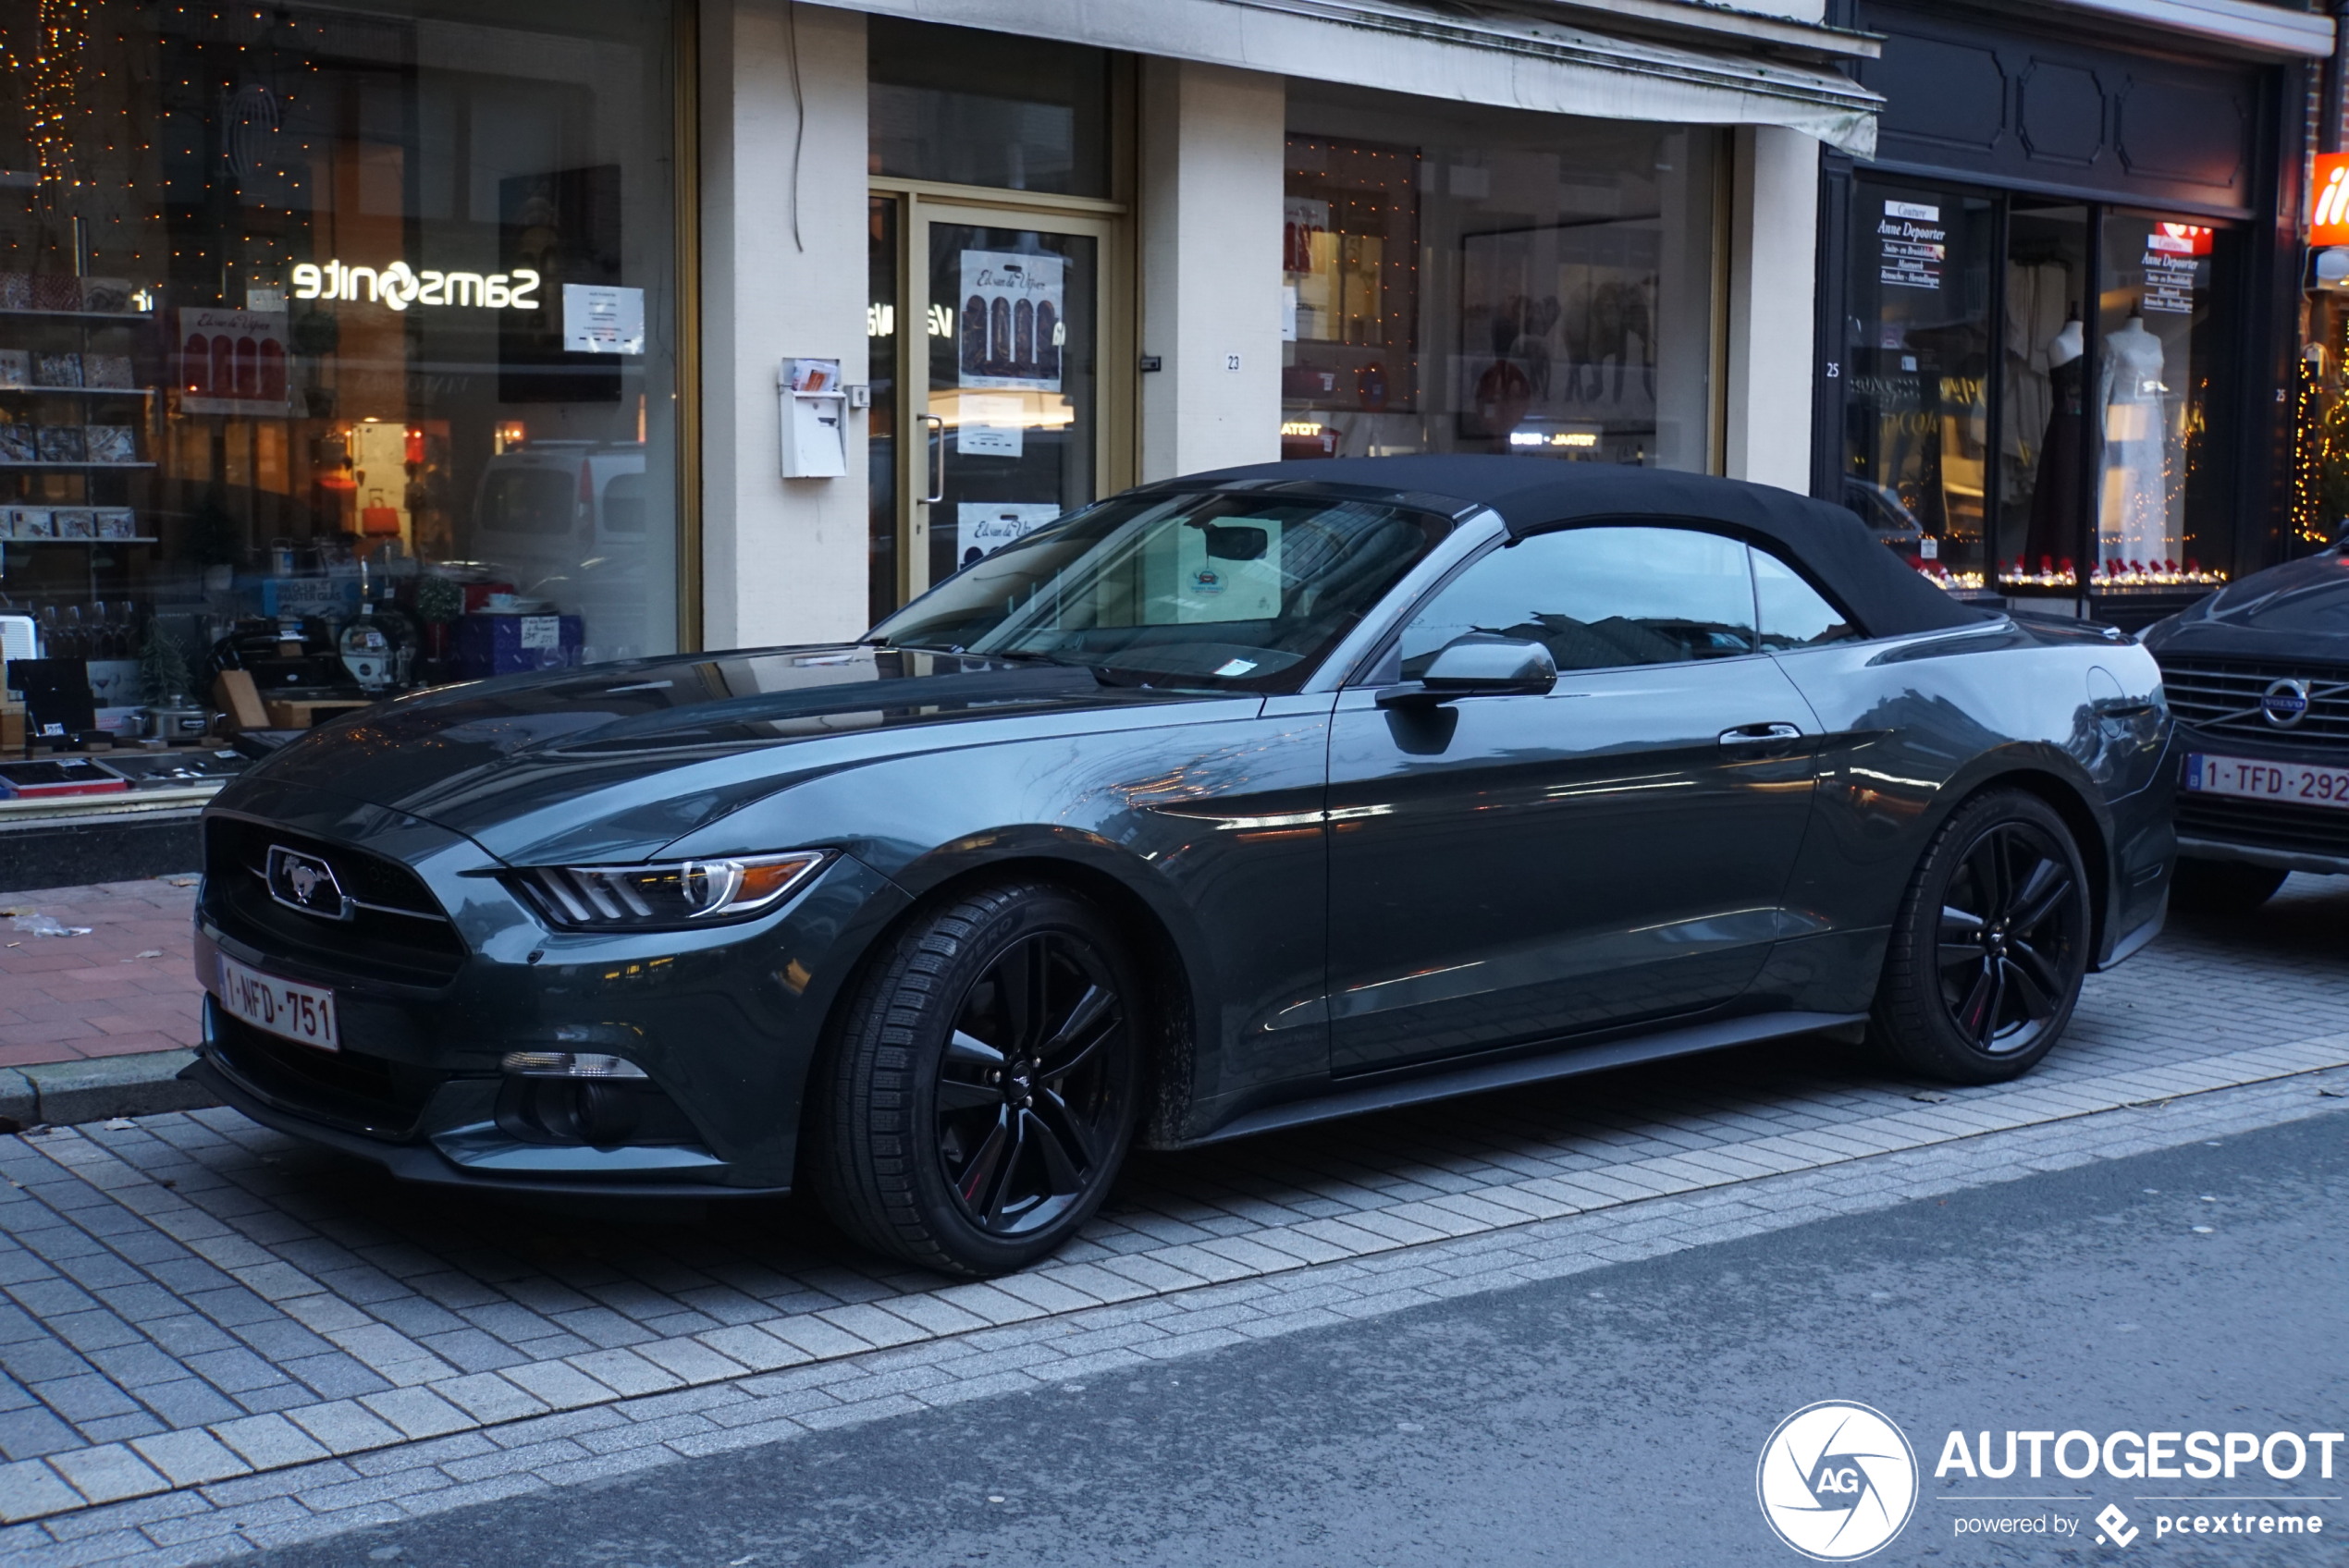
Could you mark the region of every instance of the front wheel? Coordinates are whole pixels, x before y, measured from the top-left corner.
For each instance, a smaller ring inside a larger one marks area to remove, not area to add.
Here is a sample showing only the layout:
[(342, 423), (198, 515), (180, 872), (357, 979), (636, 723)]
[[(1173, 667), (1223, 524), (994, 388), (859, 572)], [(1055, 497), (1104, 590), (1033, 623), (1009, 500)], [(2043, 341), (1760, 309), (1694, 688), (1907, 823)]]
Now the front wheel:
[(1057, 886), (1024, 883), (978, 890), (916, 920), (868, 974), (834, 1044), (814, 1107), (809, 1172), (834, 1221), (867, 1244), (916, 1264), (969, 1277), (1008, 1272), (1041, 1258), (1070, 1239), (1101, 1204), (1129, 1145), (1138, 1078), (1136, 967), (1125, 944), (1097, 908)]
[(2067, 825), (2042, 799), (2020, 790), (1998, 790), (1966, 802), (1937, 833), (1916, 869), (1896, 921), (1871, 1024), (1871, 1037), (1905, 1068), (1959, 1084), (1987, 1084), (2019, 1076), (2051, 1050), (2072, 1013), (2090, 959), (2090, 905), (2085, 867)]

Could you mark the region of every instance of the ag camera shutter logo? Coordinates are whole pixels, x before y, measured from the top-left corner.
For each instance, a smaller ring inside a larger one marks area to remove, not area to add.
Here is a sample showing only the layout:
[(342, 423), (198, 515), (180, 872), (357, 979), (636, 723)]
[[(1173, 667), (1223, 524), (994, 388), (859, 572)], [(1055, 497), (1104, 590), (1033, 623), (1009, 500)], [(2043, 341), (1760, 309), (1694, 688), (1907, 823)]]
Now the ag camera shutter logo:
[(1889, 1419), (1869, 1406), (1829, 1400), (1807, 1406), (1782, 1420), (1764, 1446), (1756, 1472), (1757, 1497), (1765, 1521), (1786, 1546), (1818, 1562), (1850, 1562), (1869, 1556), (1897, 1537), (1911, 1518), (1918, 1493), (1918, 1465), (1906, 1438)]

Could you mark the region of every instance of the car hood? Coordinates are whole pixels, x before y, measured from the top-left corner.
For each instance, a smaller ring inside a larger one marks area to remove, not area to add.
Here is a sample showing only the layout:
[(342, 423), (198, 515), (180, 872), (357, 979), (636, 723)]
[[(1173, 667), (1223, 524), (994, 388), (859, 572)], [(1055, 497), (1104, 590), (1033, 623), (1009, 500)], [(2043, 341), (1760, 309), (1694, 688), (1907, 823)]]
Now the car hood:
[(646, 660), (479, 682), (386, 704), (304, 736), (246, 773), (215, 800), (217, 808), (269, 814), (268, 800), (290, 788), (366, 802), (467, 836), (498, 857), (520, 864), (642, 856), (796, 780), (881, 756), (1064, 730), (1165, 722), (1200, 696), (1103, 685), (1088, 669), (842, 645), (785, 648)]
[(2299, 659), (2349, 664), (2349, 551), (2335, 549), (2252, 574), (2150, 629), (2143, 640), (2156, 652), (2225, 657)]

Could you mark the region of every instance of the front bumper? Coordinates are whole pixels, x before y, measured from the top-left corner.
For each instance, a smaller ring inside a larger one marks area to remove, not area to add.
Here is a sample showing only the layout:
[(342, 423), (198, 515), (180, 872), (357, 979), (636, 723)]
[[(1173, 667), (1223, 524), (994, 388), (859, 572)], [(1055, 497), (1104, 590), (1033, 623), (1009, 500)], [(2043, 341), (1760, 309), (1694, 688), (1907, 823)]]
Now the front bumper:
[[(793, 1182), (803, 1089), (829, 1011), (870, 939), (906, 904), (902, 891), (854, 857), (839, 856), (785, 906), (755, 921), (705, 931), (606, 935), (549, 931), (496, 877), (500, 864), (456, 835), (412, 836), (398, 857), (446, 911), (462, 953), (434, 977), (369, 963), (366, 950), (336, 950), (333, 934), (253, 922), (212, 882), (228, 871), (208, 865), (194, 943), (197, 975), (207, 990), (203, 1047), (188, 1074), (255, 1121), (365, 1158), (407, 1180), (537, 1194), (713, 1196), (778, 1194)], [(567, 1135), (516, 1113), (517, 1091), (530, 1086), (501, 1072), (501, 1058), (512, 1050), (602, 1052), (625, 1057), (648, 1076), (626, 1092), (648, 1112), (640, 1130)], [(275, 976), (334, 990), (339, 1052), (279, 1040), (241, 1023), (216, 1001), (220, 954)], [(377, 854), (300, 820), (274, 811), (265, 829)]]
[(2349, 876), (2349, 810), (2192, 792), (2182, 788), (2186, 757), (2197, 753), (2341, 770), (2349, 764), (2337, 748), (2296, 745), (2232, 735), (2215, 736), (2181, 725), (2175, 750), (2181, 775), (2177, 814), (2178, 851), (2185, 858), (2242, 862), (2282, 870)]

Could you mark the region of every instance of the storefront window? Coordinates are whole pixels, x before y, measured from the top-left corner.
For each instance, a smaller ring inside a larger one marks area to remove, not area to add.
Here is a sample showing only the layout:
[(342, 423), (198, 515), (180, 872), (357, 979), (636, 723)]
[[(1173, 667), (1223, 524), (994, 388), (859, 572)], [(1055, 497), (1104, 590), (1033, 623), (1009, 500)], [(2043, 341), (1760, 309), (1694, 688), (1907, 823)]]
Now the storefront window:
[[(670, 28), (662, 7), (599, 0), (509, 0), (496, 6), (300, 5), (229, 10), (91, 0), (71, 7), (8, 6), (0, 31), (18, 80), (37, 84), (38, 102), (0, 129), (0, 510), (7, 614), (31, 617), (48, 655), (84, 662), (102, 726), (138, 727), (132, 707), (208, 701), (217, 668), (243, 668), (282, 726), (414, 684), (666, 651), (676, 646), (673, 235)], [(189, 690), (172, 684), (158, 642), (178, 654)]]
[(1992, 207), (1990, 202), (1937, 187), (1863, 181), (1855, 187), (1847, 325), (1843, 502), (1891, 546), (1946, 586), (1968, 590), (1984, 588), (1990, 571), (1985, 540), (1990, 360)]
[(2085, 343), (2082, 301), (2087, 269), (2087, 209), (2081, 205), (2038, 205), (2017, 201), (2009, 214), (2002, 338), (1996, 540), (1999, 586), (2011, 594), (2070, 595), (2076, 591), (2085, 463)]
[(1282, 451), (1286, 458), (1502, 451), (1698, 471), (1710, 467), (1716, 133), (1687, 128), (1519, 114), (1292, 84), (1285, 182)]
[(1842, 501), (1921, 570), (1950, 590), (2075, 601), (2083, 594), (2152, 596), (2221, 583), (2235, 566), (2230, 441), (2212, 430), (2226, 420), (2229, 374), (2224, 312), (2239, 233), (2200, 223), (1912, 181), (1862, 178), (1854, 182), (1846, 327)]
[(2120, 591), (2194, 585), (2224, 581), (2220, 565), (2230, 561), (2233, 541), (2227, 498), (2232, 489), (2228, 443), (2211, 439), (2213, 420), (2228, 407), (2231, 368), (2220, 300), (2232, 294), (2235, 233), (2188, 221), (2116, 213), (2102, 220), (2101, 331), (2090, 406), (2102, 425), (2093, 588)]

